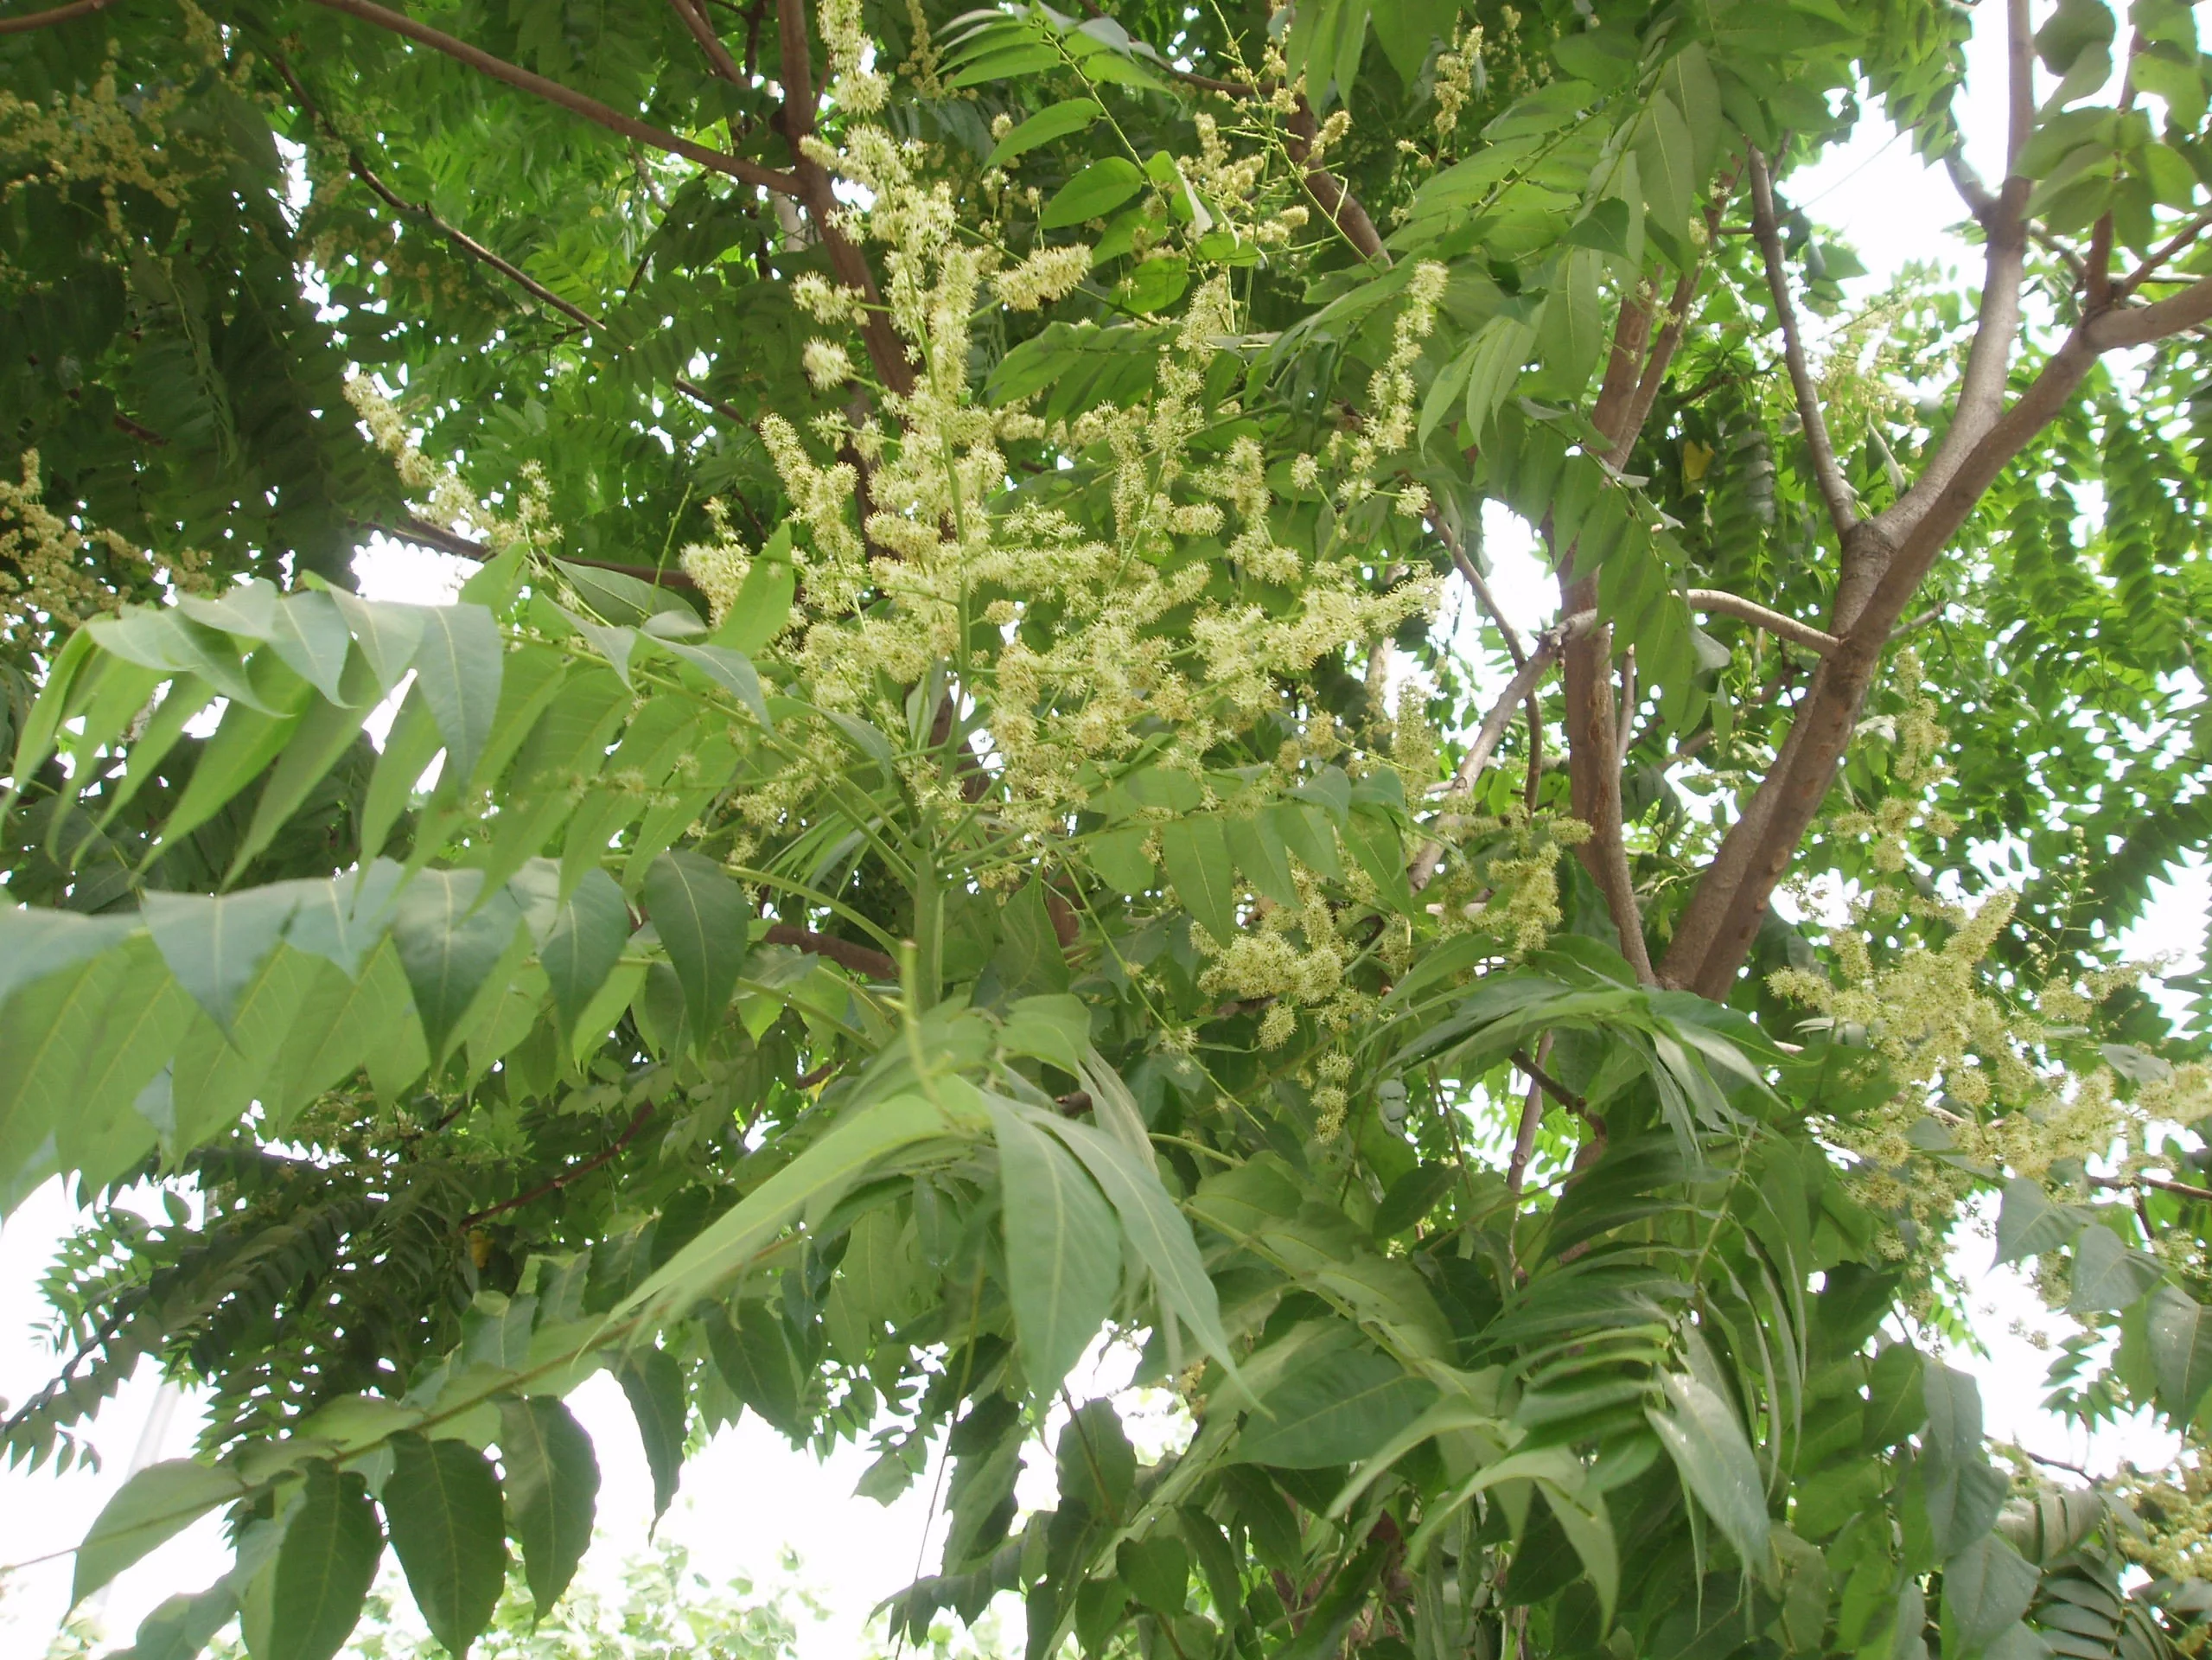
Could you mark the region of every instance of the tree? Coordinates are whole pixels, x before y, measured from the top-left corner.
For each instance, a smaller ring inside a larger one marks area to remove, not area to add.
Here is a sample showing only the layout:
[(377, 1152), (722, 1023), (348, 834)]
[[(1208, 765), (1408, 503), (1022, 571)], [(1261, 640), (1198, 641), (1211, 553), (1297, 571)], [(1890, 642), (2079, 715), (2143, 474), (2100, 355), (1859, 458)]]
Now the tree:
[[(690, 1436), (750, 1409), (799, 1441), (873, 1437), (878, 1497), (948, 1460), (944, 1560), (893, 1606), (903, 1631), (1019, 1591), (1033, 1653), (1203, 1654), (2156, 1654), (2202, 1642), (2202, 1465), (2158, 1483), (2059, 1484), (1992, 1461), (1973, 1382), (1935, 1351), (1959, 1311), (1945, 1245), (1973, 1197), (2084, 1328), (2056, 1379), (2082, 1418), (2144, 1408), (2192, 1434), (2211, 1375), (2201, 1041), (2143, 993), (2113, 941), (2208, 818), (2200, 681), (2208, 81), (2186, 6), (2010, 0), (2007, 175), (1974, 178), (1953, 120), (1967, 13), (1893, 1), (1093, 10), (662, 3), (74, 4), (3, 22), (10, 398), (24, 480), (7, 495), (15, 743), (0, 995), (0, 1172), (11, 1195), (62, 1175), (97, 1205), (51, 1282), (68, 1356), (0, 1432), (16, 1459), (74, 1457), (72, 1429), (147, 1354), (216, 1392), (202, 1452), (134, 1477), (77, 1554), (83, 1594), (194, 1516), (227, 1507), (237, 1567), (156, 1615), (134, 1653), (188, 1654), (236, 1613), (256, 1657), (335, 1653), (390, 1545), (439, 1641), (464, 1653), (493, 1615), (513, 1538), (539, 1612), (556, 1606), (588, 1541), (596, 1469), (561, 1394), (607, 1366), (634, 1404), (665, 1507)], [(1986, 255), (1977, 295), (1917, 271), (1811, 348), (1800, 308), (1835, 311), (1849, 251), (1788, 201), (1790, 177), (1874, 104), (1954, 176)], [(1189, 1405), (1189, 1444), (1151, 1464), (1064, 1381), (1103, 1330)], [(1524, 641), (1488, 598), (1482, 503), (1538, 526), (1560, 578), (1559, 621)], [(351, 592), (347, 555), (375, 527), (473, 560), (459, 604), (400, 606)], [(1463, 585), (1505, 693), (1485, 701), (1437, 607)], [(1051, 1424), (1058, 1504), (1017, 1514), (1019, 1450)], [(1774, 908), (1783, 883), (1848, 897), (1833, 928)], [(163, 1223), (112, 1202), (144, 1182), (176, 1200)]]

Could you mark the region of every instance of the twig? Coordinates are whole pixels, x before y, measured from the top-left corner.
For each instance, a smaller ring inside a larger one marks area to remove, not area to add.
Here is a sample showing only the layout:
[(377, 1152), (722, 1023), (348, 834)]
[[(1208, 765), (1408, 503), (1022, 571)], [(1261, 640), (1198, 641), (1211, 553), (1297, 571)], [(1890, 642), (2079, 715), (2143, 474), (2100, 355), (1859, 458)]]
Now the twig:
[(456, 1232), (462, 1231), (490, 1217), (526, 1205), (566, 1186), (609, 1162), (638, 1134), (653, 1111), (654, 1103), (649, 1100), (641, 1104), (629, 1125), (615, 1140), (600, 1152), (520, 1196), (465, 1216), (456, 1225)]
[(2130, 297), (2150, 278), (2199, 239), (2206, 229), (2212, 227), (2212, 212), (2199, 215), (2147, 256), (2114, 290), (2114, 300), (2123, 300)]
[(647, 147), (685, 157), (701, 166), (774, 193), (797, 197), (801, 189), (798, 179), (744, 158), (711, 149), (649, 124), (371, 0), (312, 0), (316, 3), (406, 37), (495, 80), (536, 96)]
[[(1515, 708), (1527, 699), (1570, 640), (1578, 636), (1595, 624), (1596, 613), (1584, 611), (1548, 630), (1485, 717), (1445, 794), (1447, 801), (1469, 794), (1501, 739)], [(1418, 892), (1431, 880), (1445, 851), (1442, 839), (1433, 836), (1423, 844), (1408, 871), (1409, 884)]]
[(1748, 151), (1756, 237), (1761, 247), (1769, 284), (1775, 302), (1783, 341), (1785, 360), (1800, 411), (1802, 432), (1810, 451), (1815, 478), (1838, 533), (1847, 532), (1858, 520), (1854, 497), (1837, 463), (1815, 386), (1807, 367), (1783, 257), (1769, 169), (1764, 157), (1754, 147)]
[(0, 35), (22, 33), (68, 22), (96, 12), (115, 3), (115, 0), (72, 0), (71, 3), (20, 16), (0, 18)]
[[(375, 520), (357, 521), (362, 528), (481, 563), (494, 556), (490, 547), (412, 515), (395, 524)], [(564, 556), (565, 563), (608, 571), (656, 585), (697, 592), (698, 584), (688, 573), (675, 570), (587, 558)]]
[[(1544, 1078), (1538, 1063), (1516, 1050), (1514, 1058), (1516, 1065), (1527, 1062), (1521, 1069), (1530, 1079), (1507, 1173), (1506, 1184), (1509, 1205), (1517, 1204), (1525, 1182), (1527, 1169), (1533, 1155), (1535, 1138), (1541, 1122), (1545, 1096)], [(1547, 1031), (1539, 1040), (1538, 1053), (1548, 1058), (1552, 1035)]]
[(1516, 1048), (1508, 1057), (1532, 1082), (1576, 1117), (1586, 1120), (1590, 1116), (1586, 1101), (1546, 1072), (1539, 1062), (1529, 1056), (1525, 1050)]
[[(354, 145), (327, 118), (280, 53), (273, 59), (279, 73), (310, 117), (345, 150), (350, 172), (395, 211), (418, 217), (469, 256), (484, 263), (538, 299), (579, 324), (603, 335), (607, 332), (604, 322), (555, 292), (449, 221), (425, 203), (410, 201), (386, 186)], [(678, 375), (670, 381), (676, 390), (712, 412), (738, 425), (750, 425), (742, 412), (712, 396), (691, 380)]]
[(2212, 1190), (2151, 1175), (2139, 1175), (2128, 1178), (2089, 1178), (2093, 1185), (2110, 1191), (2126, 1191), (2137, 1187), (2145, 1187), (2197, 1201), (2212, 1202)]
[(1825, 656), (1838, 649), (1841, 642), (1833, 635), (1742, 597), (1723, 591), (1706, 589), (1686, 590), (1685, 599), (1692, 609), (1731, 616)]

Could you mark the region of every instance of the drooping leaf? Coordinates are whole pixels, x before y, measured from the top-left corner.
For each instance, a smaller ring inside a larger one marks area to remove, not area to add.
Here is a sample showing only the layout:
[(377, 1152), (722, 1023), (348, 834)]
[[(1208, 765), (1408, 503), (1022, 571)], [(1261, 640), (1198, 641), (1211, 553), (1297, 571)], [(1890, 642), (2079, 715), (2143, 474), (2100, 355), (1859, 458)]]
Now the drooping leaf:
[(713, 862), (694, 852), (680, 851), (661, 855), (648, 870), (644, 886), (645, 902), (683, 991), (687, 1026), (695, 1042), (702, 1042), (717, 1027), (728, 1004), (746, 954), (751, 912), (743, 890)]
[(379, 1493), (392, 1543), (425, 1623), (450, 1655), (462, 1657), (489, 1622), (506, 1576), (505, 1525), (500, 1481), (488, 1459), (465, 1441), (404, 1432), (389, 1443), (394, 1462)]
[(521, 1549), (526, 1575), (539, 1618), (543, 1618), (564, 1592), (591, 1538), (600, 1474), (591, 1441), (564, 1404), (549, 1396), (535, 1395), (502, 1402), (500, 1438), (507, 1521)]
[(1754, 1453), (1731, 1406), (1706, 1384), (1692, 1376), (1668, 1373), (1661, 1379), (1667, 1398), (1668, 1409), (1647, 1408), (1646, 1417), (1675, 1464), (1686, 1487), (1714, 1521), (1750, 1571), (1763, 1576), (1768, 1572), (1770, 1524), (1764, 1489)]
[(653, 1481), (655, 1523), (672, 1503), (680, 1476), (688, 1413), (687, 1395), (682, 1370), (675, 1357), (663, 1349), (638, 1350), (625, 1360), (616, 1375), (639, 1427)]
[(1009, 1291), (1031, 1395), (1048, 1401), (1106, 1319), (1120, 1281), (1120, 1236), (1112, 1208), (1081, 1165), (1055, 1140), (1030, 1126), (1011, 1107), (993, 1102), (992, 1119), (998, 1151)]
[(302, 1495), (286, 1528), (273, 1565), (268, 1644), (270, 1660), (331, 1660), (350, 1636), (359, 1618), (384, 1548), (384, 1536), (361, 1474), (317, 1459), (305, 1468)]
[(520, 909), (504, 888), (482, 896), (482, 872), (464, 870), (419, 872), (399, 895), (392, 923), (392, 935), (434, 1057), (444, 1055), (494, 967), (502, 961), (520, 925)]
[(479, 604), (423, 607), (421, 640), (414, 661), (422, 693), (448, 749), (448, 766), (457, 782), (469, 779), (490, 736), (499, 704), (505, 656), (500, 630), (489, 610)]

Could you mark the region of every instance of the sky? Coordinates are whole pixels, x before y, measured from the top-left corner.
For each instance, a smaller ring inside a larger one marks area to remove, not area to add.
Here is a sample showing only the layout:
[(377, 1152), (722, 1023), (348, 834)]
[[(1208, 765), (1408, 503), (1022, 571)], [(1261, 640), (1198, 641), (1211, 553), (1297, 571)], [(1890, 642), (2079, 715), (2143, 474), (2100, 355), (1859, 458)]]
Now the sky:
[[(847, 1660), (861, 1652), (868, 1611), (932, 1563), (936, 1529), (928, 1481), (888, 1507), (851, 1495), (873, 1454), (849, 1445), (819, 1464), (749, 1416), (685, 1465), (679, 1496), (657, 1536), (683, 1544), (708, 1574), (775, 1582), (787, 1551), (798, 1557), (793, 1577), (820, 1598), (827, 1617), (801, 1631), (804, 1660)], [(0, 1590), (0, 1653), (35, 1655), (63, 1612), (70, 1565), (64, 1556), (133, 1464), (188, 1452), (198, 1414), (188, 1399), (160, 1413), (155, 1379), (143, 1370), (99, 1418), (91, 1437), (105, 1465), (99, 1474), (0, 1473), (0, 1565), (51, 1558), (14, 1574)], [(2044, 1310), (2016, 1271), (1991, 1272), (1986, 1216), (1966, 1228), (1953, 1266), (1970, 1287), (1983, 1357), (1961, 1350), (1950, 1358), (1980, 1379), (1989, 1429), (2044, 1455), (2106, 1472), (2125, 1459), (2152, 1468), (2173, 1457), (2172, 1438), (2139, 1423), (2088, 1436), (2040, 1411), (2049, 1353), (2036, 1344), (2070, 1328)], [(1858, 136), (1788, 182), (1786, 195), (1854, 246), (1868, 270), (1845, 290), (1863, 298), (1909, 261), (1935, 258), (1971, 271), (1976, 254), (1950, 233), (1963, 212), (1941, 170), (1924, 169), (1877, 116), (1863, 123)], [(52, 1358), (41, 1338), (37, 1280), (72, 1218), (59, 1188), (50, 1184), (0, 1227), (0, 1398), (19, 1401), (46, 1376)], [(570, 1401), (599, 1450), (601, 1534), (583, 1572), (609, 1586), (622, 1557), (647, 1548), (652, 1491), (636, 1430), (620, 1389), (602, 1373)], [(205, 1585), (228, 1562), (211, 1517), (121, 1575), (96, 1617), (118, 1644), (163, 1596)], [(2177, 970), (2196, 967), (2212, 888), (2201, 859), (2165, 885), (2126, 944), (2139, 959), (2167, 958)], [(1970, 158), (1986, 178), (2002, 171), (2001, 6), (1979, 5), (1964, 116)], [(1501, 604), (1531, 635), (1557, 611), (1557, 594), (1523, 524), (1499, 512), (1485, 526)], [(418, 601), (450, 600), (467, 567), (448, 555), (379, 542), (357, 564), (365, 593)], [(1155, 1451), (1177, 1437), (1158, 1396), (1138, 1395), (1126, 1404), (1138, 1445)], [(1086, 1363), (1094, 1394), (1127, 1376), (1128, 1356), (1104, 1353)], [(1050, 1473), (1034, 1452), (1020, 1491), (1024, 1505), (1051, 1502)]]

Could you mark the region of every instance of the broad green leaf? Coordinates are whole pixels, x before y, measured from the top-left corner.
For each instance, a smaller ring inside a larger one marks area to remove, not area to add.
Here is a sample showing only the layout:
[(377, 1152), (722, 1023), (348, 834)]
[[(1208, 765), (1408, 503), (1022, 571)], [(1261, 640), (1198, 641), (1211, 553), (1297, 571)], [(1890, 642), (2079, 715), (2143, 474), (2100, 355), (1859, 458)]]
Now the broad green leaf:
[(2040, 1184), (2024, 1178), (2017, 1178), (2007, 1183), (2003, 1193), (1996, 1233), (1998, 1248), (1994, 1267), (2064, 1248), (2092, 1218), (2087, 1208), (2070, 1204), (2052, 1204)]
[(1235, 865), (1259, 892), (1279, 905), (1294, 909), (1302, 903), (1293, 878), (1289, 856), (1278, 820), (1271, 814), (1264, 813), (1251, 816), (1232, 815), (1224, 820), (1228, 843)]
[(1602, 1494), (1540, 1478), (1535, 1484), (1576, 1553), (1598, 1598), (1600, 1629), (1610, 1629), (1620, 1588), (1619, 1548)]
[(1730, 1404), (1705, 1383), (1688, 1375), (1667, 1374), (1661, 1379), (1668, 1399), (1668, 1410), (1647, 1408), (1645, 1416), (1674, 1462), (1685, 1484), (1735, 1548), (1747, 1569), (1764, 1578), (1769, 1573), (1770, 1524), (1764, 1487), (1752, 1449)]
[(1155, 884), (1157, 872), (1144, 850), (1149, 832), (1139, 827), (1096, 832), (1085, 838), (1081, 845), (1094, 872), (1115, 891), (1129, 897), (1144, 892)]
[(539, 957), (551, 983), (552, 994), (564, 1025), (572, 1031), (612, 970), (631, 934), (630, 912), (618, 884), (602, 869), (588, 870), (572, 894), (558, 905), (554, 923), (539, 946)]
[[(1468, 440), (1478, 444), (1483, 440), (1499, 408), (1512, 390), (1535, 342), (1535, 330), (1519, 317), (1501, 314), (1483, 323), (1468, 350), (1463, 412)], [(1425, 409), (1423, 420), (1429, 421), (1429, 412)]]
[(779, 527), (755, 559), (728, 611), (712, 637), (712, 643), (751, 658), (768, 646), (791, 623), (797, 577), (792, 562), (792, 533), (788, 520)]
[(333, 705), (350, 701), (342, 688), (349, 653), (349, 635), (344, 616), (329, 592), (304, 589), (287, 596), (271, 608), (269, 629), (264, 637), (283, 661)]
[(196, 1660), (217, 1633), (238, 1614), (239, 1603), (228, 1575), (196, 1594), (175, 1594), (166, 1599), (141, 1620), (130, 1649), (114, 1652), (110, 1660)]
[(277, 884), (217, 897), (156, 891), (144, 896), (142, 913), (154, 941), (177, 980), (226, 1034), (230, 1034), (239, 999), (277, 947), (301, 900), (300, 890), (290, 884)]
[(1237, 1446), (1237, 1457), (1251, 1463), (1297, 1469), (1320, 1469), (1361, 1462), (1412, 1423), (1437, 1400), (1436, 1385), (1410, 1374), (1395, 1360), (1367, 1348), (1340, 1348), (1317, 1356), (1292, 1370), (1265, 1395), (1247, 1418)]
[[(360, 740), (362, 719), (367, 710), (357, 705), (317, 699), (292, 727), (276, 764), (256, 801), (254, 816), (231, 860), (225, 881), (234, 882), (257, 856), (262, 852), (341, 757)], [(358, 656), (350, 660), (361, 680), (366, 680), (368, 673)]]
[(1030, 150), (1089, 127), (1104, 112), (1095, 99), (1079, 98), (1056, 102), (1019, 123), (999, 139), (984, 163), (985, 169), (1004, 167), (1009, 160)]
[(1144, 185), (1144, 176), (1135, 163), (1121, 156), (1106, 156), (1087, 165), (1047, 202), (1039, 222), (1044, 230), (1068, 228), (1105, 215), (1138, 194)]
[(350, 977), (359, 974), (361, 964), (386, 936), (406, 871), (395, 861), (379, 859), (324, 882), (301, 884), (298, 906), (287, 926), (286, 939), (296, 949), (327, 959)]
[(411, 686), (392, 723), (372, 776), (368, 791), (360, 810), (360, 856), (371, 859), (381, 854), (392, 830), (439, 749), (440, 738), (437, 724), (418, 686)]
[(826, 1133), (701, 1232), (620, 1304), (609, 1318), (637, 1315), (645, 1326), (664, 1322), (739, 1274), (808, 1208), (843, 1192), (854, 1180), (898, 1152), (953, 1133), (953, 1127), (939, 1107), (918, 1097), (901, 1095), (872, 1104)]
[(1943, 1565), (1941, 1614), (1946, 1653), (1967, 1657), (1979, 1654), (2027, 1612), (2040, 1576), (2000, 1536), (1989, 1532)]
[(1189, 1326), (1201, 1346), (1233, 1376), (1236, 1368), (1221, 1324), (1218, 1298), (1186, 1220), (1162, 1185), (1156, 1170), (1140, 1165), (1118, 1141), (1090, 1126), (1047, 1114), (1029, 1111), (1028, 1120), (1058, 1135), (1084, 1164), (1113, 1206), (1127, 1243), (1152, 1276), (1165, 1312)]
[(306, 705), (314, 695), (310, 688), (280, 668), (290, 686), (270, 688), (266, 706), (259, 706), (234, 699), (224, 714), (220, 726), (200, 755), (182, 797), (160, 827), (160, 841), (165, 846), (176, 844), (219, 814), (264, 772), (270, 763), (293, 739), (303, 722)]
[(620, 626), (639, 626), (661, 612), (679, 612), (698, 616), (691, 603), (672, 588), (616, 571), (555, 559), (554, 562), (578, 594), (606, 622)]
[(1166, 873), (1195, 919), (1219, 942), (1226, 945), (1235, 936), (1236, 917), (1232, 864), (1226, 833), (1219, 815), (1202, 814), (1170, 820), (1159, 830), (1161, 853)]
[(103, 1508), (76, 1553), (70, 1601), (74, 1606), (210, 1510), (244, 1496), (247, 1485), (233, 1470), (182, 1458), (152, 1464), (132, 1475)]
[(317, 1459), (305, 1467), (303, 1494), (288, 1523), (274, 1563), (267, 1660), (331, 1660), (355, 1628), (382, 1553), (384, 1538), (362, 1475)]
[(402, 1432), (389, 1441), (393, 1464), (379, 1493), (392, 1548), (430, 1632), (452, 1656), (462, 1657), (489, 1622), (503, 1585), (506, 1567), (505, 1525), (499, 1478), (488, 1459), (465, 1441)]
[(674, 1356), (663, 1349), (649, 1348), (632, 1352), (615, 1372), (636, 1421), (652, 1476), (656, 1523), (673, 1500), (680, 1478), (688, 1411), (683, 1370)]
[(991, 1113), (998, 1152), (1008, 1288), (1030, 1395), (1040, 1402), (1049, 1401), (1108, 1317), (1120, 1282), (1121, 1238), (1112, 1208), (1086, 1172), (1056, 1140), (1027, 1124), (1010, 1105), (992, 1102)]
[(499, 1442), (505, 1478), (506, 1510), (509, 1526), (521, 1549), (526, 1575), (539, 1618), (542, 1619), (564, 1593), (591, 1538), (600, 1474), (590, 1440), (568, 1408), (557, 1398), (540, 1395), (503, 1401)]
[(2079, 1313), (2121, 1310), (2138, 1301), (2162, 1276), (2154, 1260), (2122, 1244), (2111, 1228), (2097, 1225), (2086, 1228), (2075, 1244), (2072, 1284), (2067, 1312)]
[(664, 640), (663, 648), (700, 669), (712, 681), (737, 699), (753, 715), (765, 731), (775, 731), (755, 667), (745, 654), (727, 647), (715, 644), (697, 646)]
[(807, 1404), (812, 1395), (809, 1362), (783, 1316), (761, 1301), (742, 1300), (729, 1315), (711, 1315), (704, 1325), (716, 1366), (730, 1391), (772, 1427), (795, 1441), (804, 1440), (808, 1432)]
[(121, 942), (137, 924), (137, 919), (124, 915), (88, 916), (74, 911), (35, 907), (0, 908), (0, 1006), (26, 986), (83, 961)]
[(2146, 1326), (2160, 1400), (2171, 1421), (2177, 1426), (2189, 1422), (2212, 1382), (2212, 1318), (2193, 1299), (2171, 1282), (2160, 1284), (2152, 1294), (2147, 1312)]
[(392, 925), (392, 935), (434, 1057), (444, 1056), (462, 1025), (463, 1018), (506, 954), (521, 923), (520, 909), (504, 887), (479, 900), (483, 883), (481, 871), (465, 870), (419, 872), (399, 895)]
[(686, 1022), (694, 1044), (703, 1043), (718, 1025), (728, 1005), (746, 955), (751, 908), (743, 888), (712, 861), (697, 853), (680, 851), (661, 855), (649, 869), (643, 888), (646, 905), (684, 992)]
[(1646, 105), (1644, 117), (1638, 127), (1635, 142), (1647, 214), (1679, 241), (1683, 236), (1699, 182), (1695, 176), (1695, 151), (1690, 129), (1680, 110), (1665, 93), (1654, 93)]
[(478, 604), (423, 607), (422, 639), (414, 661), (419, 687), (448, 749), (447, 769), (456, 785), (465, 783), (475, 774), (477, 760), (492, 734), (504, 667), (504, 642), (491, 611)]
[(364, 599), (342, 590), (331, 590), (328, 596), (339, 610), (381, 688), (386, 693), (394, 689), (414, 660), (423, 635), (424, 614), (429, 608)]

